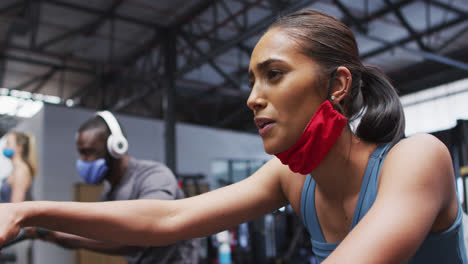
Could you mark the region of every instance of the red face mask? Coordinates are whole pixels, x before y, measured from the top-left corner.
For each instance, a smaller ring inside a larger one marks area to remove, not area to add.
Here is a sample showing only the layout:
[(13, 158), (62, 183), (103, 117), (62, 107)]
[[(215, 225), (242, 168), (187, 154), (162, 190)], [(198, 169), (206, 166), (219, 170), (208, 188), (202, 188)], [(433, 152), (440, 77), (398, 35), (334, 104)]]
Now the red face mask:
[[(313, 116), (311, 120), (306, 127), (303, 133), (297, 142), (292, 147), (285, 151), (274, 155), (278, 157), (283, 164), (288, 165), (291, 170), (296, 173), (308, 174), (314, 170), (322, 161), (328, 153), (339, 137), (347, 123), (347, 118), (334, 109), (329, 100), (326, 100), (319, 108)], [(333, 73), (332, 81), (333, 83), (334, 75)]]

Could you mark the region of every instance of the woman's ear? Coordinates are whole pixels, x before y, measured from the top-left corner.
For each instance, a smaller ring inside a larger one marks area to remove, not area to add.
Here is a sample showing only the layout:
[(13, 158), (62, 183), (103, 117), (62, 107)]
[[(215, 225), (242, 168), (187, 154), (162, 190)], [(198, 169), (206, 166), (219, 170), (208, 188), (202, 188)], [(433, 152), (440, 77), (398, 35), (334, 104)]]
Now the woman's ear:
[(344, 99), (348, 93), (351, 86), (352, 80), (352, 76), (350, 70), (343, 66), (341, 66), (337, 68), (337, 70), (336, 75), (334, 81), (330, 98), (332, 105), (337, 106), (340, 104), (342, 104)]

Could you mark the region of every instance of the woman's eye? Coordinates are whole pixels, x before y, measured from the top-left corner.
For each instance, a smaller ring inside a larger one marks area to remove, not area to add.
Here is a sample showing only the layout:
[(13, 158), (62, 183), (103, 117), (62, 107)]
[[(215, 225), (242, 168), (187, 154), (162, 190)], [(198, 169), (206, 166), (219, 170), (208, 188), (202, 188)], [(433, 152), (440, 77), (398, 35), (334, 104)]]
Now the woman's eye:
[(269, 80), (273, 80), (282, 76), (282, 72), (275, 70), (271, 70), (267, 72), (267, 77)]

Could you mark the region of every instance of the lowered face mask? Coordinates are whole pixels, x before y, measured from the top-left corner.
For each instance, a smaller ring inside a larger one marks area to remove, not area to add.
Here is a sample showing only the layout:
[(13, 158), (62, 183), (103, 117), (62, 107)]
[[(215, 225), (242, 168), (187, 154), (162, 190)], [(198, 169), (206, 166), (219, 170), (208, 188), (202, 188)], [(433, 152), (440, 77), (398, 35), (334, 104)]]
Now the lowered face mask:
[(104, 158), (101, 158), (90, 162), (81, 160), (79, 158), (76, 162), (76, 167), (80, 175), (85, 181), (86, 183), (91, 184), (98, 184), (102, 182), (105, 176), (109, 169)]
[[(328, 98), (330, 97), (327, 94), (327, 98), (321, 105), (313, 116), (303, 132), (301, 136), (295, 144), (287, 150), (283, 152), (275, 154), (275, 155), (283, 164), (288, 165), (291, 171), (303, 174), (308, 174), (314, 170), (321, 163), (338, 139), (347, 123), (347, 118), (334, 109)], [(336, 71), (336, 69), (332, 75), (328, 94), (330, 94)]]

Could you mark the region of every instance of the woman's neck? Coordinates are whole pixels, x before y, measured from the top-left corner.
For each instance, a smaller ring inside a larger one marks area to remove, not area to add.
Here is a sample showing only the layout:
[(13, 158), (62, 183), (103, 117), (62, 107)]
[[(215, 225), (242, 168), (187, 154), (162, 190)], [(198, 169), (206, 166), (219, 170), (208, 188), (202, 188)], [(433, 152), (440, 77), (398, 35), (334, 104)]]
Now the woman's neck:
[(330, 200), (342, 200), (355, 195), (359, 193), (363, 177), (370, 157), (377, 147), (376, 144), (365, 142), (354, 135), (348, 127), (346, 127), (330, 151), (321, 163), (311, 174), (316, 182), (317, 186), (321, 193), (325, 197)]
[(21, 156), (20, 157), (19, 153), (18, 153), (12, 157), (11, 160), (14, 165), (17, 164), (24, 164), (25, 162)]

